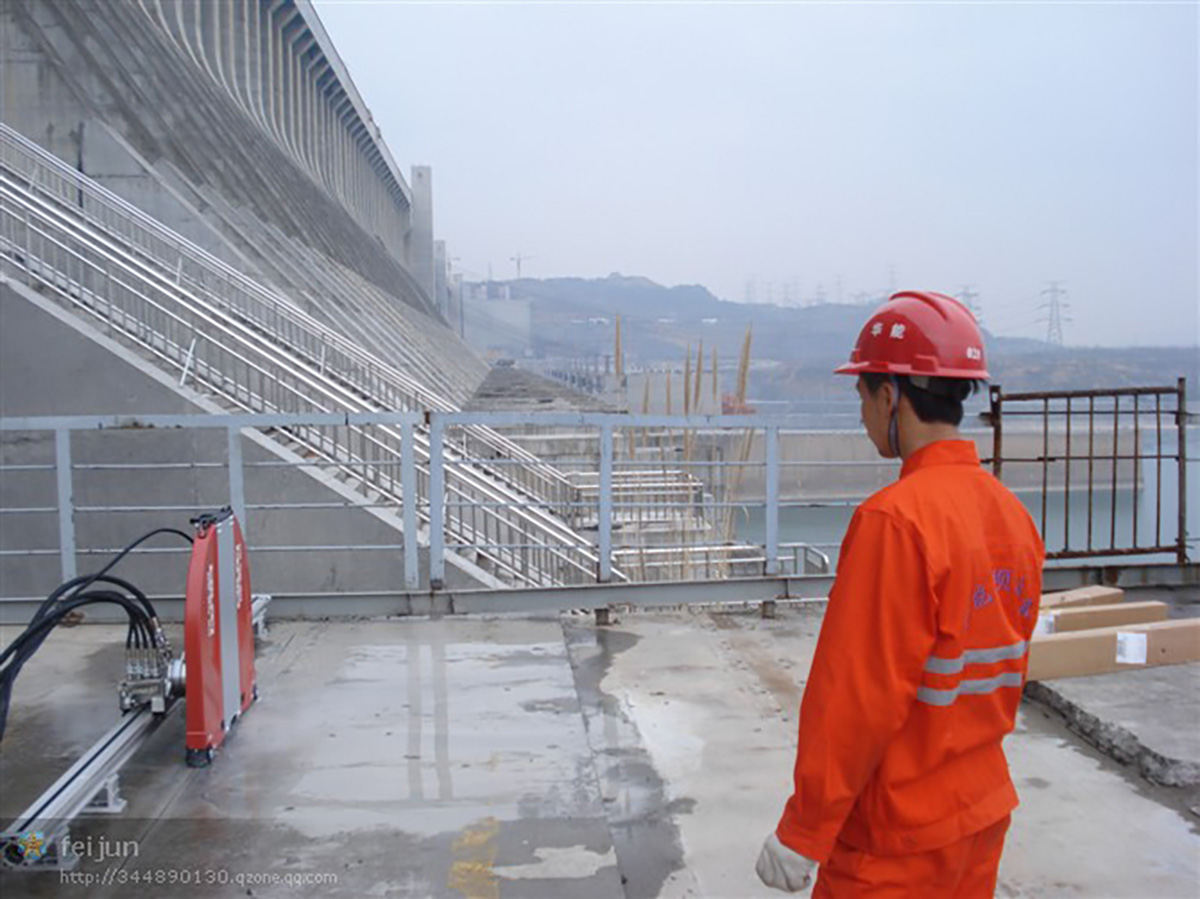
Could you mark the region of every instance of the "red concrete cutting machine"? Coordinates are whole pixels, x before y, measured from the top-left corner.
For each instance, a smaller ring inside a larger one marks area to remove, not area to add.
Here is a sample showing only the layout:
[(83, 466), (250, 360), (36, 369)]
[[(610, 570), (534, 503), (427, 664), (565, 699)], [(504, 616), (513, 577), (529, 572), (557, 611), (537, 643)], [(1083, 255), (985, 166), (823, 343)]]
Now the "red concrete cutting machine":
[(250, 580), (244, 539), (237, 519), (228, 508), (214, 515), (203, 515), (193, 520), (196, 532), (188, 574), (184, 616), (186, 672), (187, 764), (192, 767), (206, 766), (239, 717), (257, 697)]
[[(193, 534), (170, 528), (157, 529), (133, 542), (97, 574), (79, 576), (61, 586), (42, 603), (27, 629), (3, 652), (0, 689), (0, 736), (2, 740), (13, 681), (55, 626), (85, 606), (96, 604), (118, 605), (129, 615), (125, 675), (118, 689), (122, 718), (64, 774), (0, 834), (0, 858), (10, 866), (69, 869), (78, 863), (69, 836), (70, 823), (81, 813), (120, 813), (126, 804), (119, 791), (119, 770), (146, 740), (181, 704), (186, 710), (186, 764), (192, 767), (208, 766), (238, 720), (256, 699), (255, 633), (262, 628), (269, 596), (252, 596), (247, 551), (239, 523), (229, 508), (192, 518)], [(108, 573), (132, 549), (155, 534), (169, 532), (192, 542), (184, 606), (184, 656), (175, 658), (152, 603), (134, 585)]]

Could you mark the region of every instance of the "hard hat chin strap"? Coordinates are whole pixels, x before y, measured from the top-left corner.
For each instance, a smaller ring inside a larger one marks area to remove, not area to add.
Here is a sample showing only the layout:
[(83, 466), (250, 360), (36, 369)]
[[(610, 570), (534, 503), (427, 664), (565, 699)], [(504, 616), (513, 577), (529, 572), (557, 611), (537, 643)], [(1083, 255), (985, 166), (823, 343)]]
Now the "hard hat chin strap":
[(890, 375), (889, 379), (892, 386), (892, 394), (888, 428), (888, 440), (889, 450), (895, 458), (900, 458), (900, 449), (898, 415), (900, 392), (899, 382), (895, 375)]

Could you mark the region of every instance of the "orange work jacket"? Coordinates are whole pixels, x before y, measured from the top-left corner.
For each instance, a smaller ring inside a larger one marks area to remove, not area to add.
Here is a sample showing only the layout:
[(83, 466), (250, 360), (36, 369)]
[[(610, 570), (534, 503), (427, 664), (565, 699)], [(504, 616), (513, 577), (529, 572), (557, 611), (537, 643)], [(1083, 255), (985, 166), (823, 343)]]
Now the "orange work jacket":
[(899, 480), (868, 499), (857, 509), (846, 535), (801, 709), (793, 792), (776, 832), (784, 844), (819, 863), (827, 860), (836, 840), (874, 855), (905, 855), (941, 847), (977, 832), (1007, 815), (1018, 803), (1000, 742), (1013, 729), (1027, 665), (1028, 644), (1039, 612), (1044, 545), (1028, 513), (1012, 493), (980, 465), (973, 442), (949, 439), (928, 445), (905, 460)]

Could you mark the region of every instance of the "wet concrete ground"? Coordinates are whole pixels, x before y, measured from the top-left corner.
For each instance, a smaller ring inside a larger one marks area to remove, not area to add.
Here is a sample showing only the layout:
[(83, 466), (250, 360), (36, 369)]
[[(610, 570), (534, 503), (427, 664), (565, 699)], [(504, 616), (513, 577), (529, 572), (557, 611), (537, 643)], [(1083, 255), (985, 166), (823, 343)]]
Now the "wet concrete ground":
[[(667, 799), (692, 801), (691, 813), (678, 818), (692, 895), (732, 897), (773, 895), (758, 884), (749, 865), (767, 829), (773, 826), (788, 794), (798, 701), (820, 623), (820, 610), (783, 611), (777, 620), (764, 621), (752, 615), (634, 615), (623, 618), (612, 630), (641, 638), (623, 654), (604, 682), (607, 690), (622, 700), (667, 785)], [(1185, 795), (1146, 783), (1133, 771), (1118, 766), (1068, 731), (1057, 716), (1039, 705), (1026, 703), (1006, 750), (1023, 805), (1015, 814), (996, 895), (1010, 899), (1029, 897), (1195, 897), (1200, 879), (1200, 818), (1189, 811)], [(1178, 727), (1195, 727), (1184, 711), (1178, 715)]]
[[(589, 616), (353, 622), (279, 622), (259, 648), (260, 700), (245, 716), (211, 768), (191, 771), (183, 765), (183, 716), (170, 718), (126, 769), (122, 784), (130, 808), (116, 819), (82, 818), (74, 832), (88, 856), (73, 875), (2, 871), (0, 894), (10, 896), (143, 896), (622, 897), (748, 897), (777, 895), (757, 884), (752, 864), (789, 791), (796, 712), (820, 622), (820, 609), (783, 608), (778, 619), (692, 611), (622, 614), (612, 627), (597, 629)], [(1047, 709), (1027, 704), (1007, 749), (1023, 804), (1014, 819), (997, 894), (1004, 897), (1194, 897), (1200, 877), (1200, 823), (1174, 791), (1151, 786), (1083, 743)], [(115, 720), (123, 628), (84, 626), (56, 633), (18, 680), (7, 736), (0, 746), (0, 815), (9, 821)]]

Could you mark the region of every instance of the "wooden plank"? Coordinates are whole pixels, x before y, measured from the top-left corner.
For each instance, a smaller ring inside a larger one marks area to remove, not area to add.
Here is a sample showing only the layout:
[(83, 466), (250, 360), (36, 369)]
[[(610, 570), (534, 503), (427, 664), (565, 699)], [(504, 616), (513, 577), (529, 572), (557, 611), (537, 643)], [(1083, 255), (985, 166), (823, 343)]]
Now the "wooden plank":
[(1104, 605), (1122, 602), (1124, 597), (1124, 591), (1120, 588), (1096, 585), (1059, 592), (1042, 594), (1040, 607), (1042, 611), (1064, 607), (1099, 605)]
[(1168, 607), (1166, 603), (1155, 601), (1061, 608), (1039, 614), (1039, 628), (1046, 628), (1045, 633), (1050, 634), (1097, 628), (1105, 628), (1168, 620)]
[(1131, 670), (1200, 660), (1200, 617), (1124, 626), (1068, 632), (1035, 637), (1030, 646), (1028, 680), (1039, 680)]

